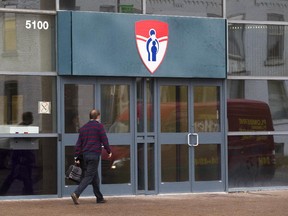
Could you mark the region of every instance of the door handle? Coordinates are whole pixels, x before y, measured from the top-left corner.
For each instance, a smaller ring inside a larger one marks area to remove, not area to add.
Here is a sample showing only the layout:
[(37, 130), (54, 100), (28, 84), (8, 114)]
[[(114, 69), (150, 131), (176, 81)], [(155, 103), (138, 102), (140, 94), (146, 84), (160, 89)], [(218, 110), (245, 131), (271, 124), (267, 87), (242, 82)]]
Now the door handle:
[[(195, 147), (199, 145), (199, 138), (198, 133), (188, 133), (187, 138), (187, 142), (188, 146), (192, 147), (193, 145)], [(191, 144), (190, 141), (190, 137), (191, 135), (196, 136), (196, 143), (195, 144)]]
[(191, 148), (192, 144), (190, 142), (190, 137), (192, 133), (188, 133), (187, 138), (187, 142), (188, 146), (190, 146)]
[(198, 133), (192, 133), (192, 135), (196, 136), (196, 144), (193, 144), (193, 146), (198, 146), (199, 144), (199, 138)]

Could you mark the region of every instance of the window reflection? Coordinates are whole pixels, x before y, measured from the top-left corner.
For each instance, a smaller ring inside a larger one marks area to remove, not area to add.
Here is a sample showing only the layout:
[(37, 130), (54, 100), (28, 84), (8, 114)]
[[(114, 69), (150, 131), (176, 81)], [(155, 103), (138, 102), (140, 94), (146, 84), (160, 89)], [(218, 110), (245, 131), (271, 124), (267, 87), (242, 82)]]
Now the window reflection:
[(31, 14), (0, 13), (0, 17), (3, 22), (3, 41), (1, 40), (3, 44), (3, 52), (0, 56), (1, 67), (0, 71), (33, 72), (48, 72), (55, 71), (55, 21), (55, 16)]
[(161, 102), (160, 106), (161, 124), (161, 132), (187, 132), (188, 130), (188, 114), (187, 110), (188, 102), (188, 87), (186, 86), (161, 86), (160, 91), (160, 98)]
[(129, 85), (110, 85), (101, 85), (101, 121), (104, 125), (107, 132), (110, 133), (126, 133), (130, 132), (130, 102)]
[(256, 186), (255, 183), (264, 183), (265, 181), (269, 181), (273, 178), (275, 170), (275, 148), (274, 143), (273, 136), (230, 136), (228, 139), (228, 165), (229, 187), (235, 187)]
[[(228, 92), (230, 92), (230, 97), (227, 104), (227, 114), (229, 131), (247, 132), (262, 131), (271, 131), (277, 133), (277, 131), (288, 131), (288, 123), (287, 86), (287, 81), (279, 80), (228, 80)], [(287, 186), (288, 179), (287, 172), (287, 160), (288, 150), (287, 136), (283, 135), (252, 135), (234, 136), (230, 135), (228, 138), (228, 157), (229, 169), (228, 171), (229, 187), (248, 187)]]
[(221, 148), (220, 144), (209, 144), (201, 145), (201, 144), (195, 148), (195, 181), (211, 181), (220, 180), (221, 178), (221, 151), (220, 153)]
[(49, 1), (45, 0), (36, 0), (38, 1), (32, 0), (28, 0), (24, 1), (1, 1), (0, 3), (0, 7), (2, 8), (6, 8), (10, 6), (10, 5), (14, 5), (16, 7), (14, 8), (25, 9), (42, 10), (55, 10), (55, 7), (56, 1), (54, 0)]
[(94, 101), (93, 94), (94, 96), (93, 88), (94, 90), (93, 85), (85, 85), (69, 84), (65, 84), (64, 91), (64, 95), (65, 99), (64, 103), (65, 109), (65, 133), (77, 133), (81, 126), (83, 126), (89, 119), (89, 114), (90, 110), (94, 107), (93, 105)]
[[(146, 120), (147, 123), (147, 131), (150, 132), (154, 132), (154, 99), (153, 95), (154, 89), (154, 84), (153, 86), (154, 80), (152, 79), (145, 79), (139, 78), (137, 81), (137, 132), (142, 132), (146, 131), (144, 127), (145, 123)], [(147, 108), (147, 113), (143, 111), (146, 106)], [(146, 100), (144, 97), (144, 92), (146, 92)], [(148, 117), (145, 119), (145, 113)]]
[(137, 81), (137, 132), (144, 132), (145, 119), (143, 118), (145, 117), (144, 112), (145, 105), (144, 92), (145, 89), (144, 88), (145, 84), (143, 80), (138, 78)]
[[(114, 184), (131, 183), (130, 175), (130, 146), (126, 145), (110, 145), (111, 151), (112, 149), (113, 154), (111, 158), (108, 158), (108, 154), (104, 151), (102, 153), (101, 162), (102, 184)], [(65, 149), (65, 170), (67, 170), (70, 165), (74, 163), (74, 160), (75, 146), (66, 146)], [(75, 185), (76, 183), (71, 180), (67, 179), (65, 179), (65, 185)], [(82, 166), (84, 173), (86, 168)]]
[(235, 99), (231, 99), (227, 101), (227, 111), (228, 125), (229, 131), (237, 131), (241, 132), (252, 131), (274, 131), (273, 126), (271, 114), (270, 109), (267, 103), (261, 101), (255, 100)]
[(130, 146), (126, 145), (112, 145), (110, 147), (113, 153), (112, 157), (110, 158), (109, 159), (107, 154), (103, 152), (102, 155), (101, 161), (102, 173), (102, 184), (116, 184), (127, 183), (131, 183), (131, 181), (130, 176), (131, 178), (130, 169)]
[[(94, 11), (118, 13), (133, 13), (142, 14), (144, 10), (148, 14), (176, 15), (185, 16), (215, 17), (223, 17), (223, 0), (198, 1), (188, 0), (179, 0), (175, 1), (169, 0), (116, 0), (100, 0), (96, 1), (90, 0), (81, 1), (73, 0), (60, 0), (60, 10), (73, 10), (90, 11)], [(144, 8), (142, 7), (147, 6)]]
[(90, 0), (60, 0), (60, 9), (63, 10), (70, 10), (91, 11), (110, 12), (115, 13), (142, 13), (142, 0), (96, 0), (98, 1)]
[(147, 159), (148, 163), (147, 167), (148, 165), (147, 175), (148, 173), (148, 190), (155, 190), (155, 144), (153, 143), (148, 143), (147, 148), (148, 148), (147, 151), (148, 158)]
[[(242, 19), (236, 15), (240, 14), (244, 14), (243, 19), (248, 20), (252, 20), (265, 21), (269, 20), (269, 14), (272, 10), (275, 14), (283, 15), (281, 16), (288, 14), (288, 5), (287, 1), (282, 0), (275, 2), (275, 0), (258, 0), (252, 1), (240, 0), (234, 1), (230, 0), (226, 0), (226, 8), (227, 18), (230, 19)], [(285, 21), (287, 21), (287, 17), (286, 15)]]
[[(137, 180), (138, 184), (137, 189), (140, 190), (144, 190), (146, 189), (151, 190), (155, 190), (155, 144), (153, 143), (143, 144), (145, 143), (138, 143), (137, 146)], [(145, 185), (146, 179), (148, 180), (148, 187), (147, 189)], [(147, 155), (147, 158), (144, 157)]]
[(284, 43), (285, 36), (288, 32), (288, 26), (270, 25), (239, 24), (230, 24), (228, 29), (229, 41), (228, 48), (229, 46), (229, 68), (228, 75), (233, 76), (279, 76), (288, 76), (288, 67), (284, 60), (284, 56), (286, 56), (287, 48), (286, 49), (287, 43)]
[(218, 132), (220, 129), (220, 124), (219, 109), (220, 111), (219, 102), (219, 95), (220, 97), (219, 87), (213, 86), (195, 86), (194, 89), (194, 124), (195, 132)]
[(231, 25), (230, 23), (229, 28), (229, 32), (228, 36), (229, 44), (228, 49), (229, 47), (229, 72), (232, 73), (239, 75), (246, 72), (245, 65), (245, 54), (244, 41), (245, 25), (243, 24), (235, 24)]
[(22, 120), (22, 114), (26, 112), (31, 112), (33, 115), (33, 122), (30, 126), (38, 127), (37, 132), (33, 131), (29, 133), (47, 133), (56, 132), (56, 96), (55, 92), (56, 84), (56, 77), (34, 76), (4, 76), (4, 75), (0, 77), (0, 129), (1, 127), (0, 133), (15, 133), (14, 129)]
[(148, 107), (147, 114), (147, 131), (150, 132), (154, 132), (154, 113), (155, 111), (153, 107), (154, 107), (154, 80), (152, 79), (147, 79), (146, 85), (146, 89), (147, 107)]
[(57, 138), (0, 138), (0, 196), (34, 195), (38, 195), (57, 194)]
[(16, 17), (14, 13), (5, 13), (4, 16), (3, 30), (4, 32), (4, 53), (12, 55), (16, 55), (17, 51), (17, 47), (16, 26)]
[(283, 61), (284, 41), (284, 26), (268, 26), (267, 35), (267, 59), (265, 63), (266, 65), (270, 66), (282, 64), (284, 63)]
[(174, 15), (189, 16), (212, 17), (222, 17), (223, 4), (222, 0), (201, 1), (185, 0), (179, 0), (175, 1), (169, 0), (148, 0), (146, 1), (147, 9), (147, 13), (150, 14)]
[(228, 171), (229, 187), (256, 187), (279, 186), (288, 186), (288, 167), (287, 136), (275, 135), (273, 136), (230, 136), (228, 139)]
[(145, 190), (145, 162), (144, 164), (145, 158), (145, 144), (143, 143), (138, 143), (137, 146), (137, 178), (138, 182), (137, 189), (140, 190)]
[(189, 152), (187, 143), (186, 145), (161, 144), (161, 149), (161, 181), (164, 182), (177, 182), (188, 181), (189, 177), (189, 161), (188, 154)]
[[(232, 120), (232, 115), (238, 118), (246, 116), (245, 119), (258, 119), (261, 121), (267, 121), (266, 127), (262, 128), (254, 129), (246, 127), (246, 131), (288, 131), (288, 91), (287, 93), (288, 86), (288, 82), (283, 80), (275, 81), (277, 80), (238, 80), (228, 80), (228, 92), (230, 92), (230, 98), (227, 105), (228, 109), (228, 122), (230, 131), (240, 131), (239, 127), (235, 127), (233, 129), (230, 123), (234, 121), (239, 122), (236, 119)], [(243, 98), (244, 95), (248, 98)], [(240, 94), (240, 97), (236, 96)], [(237, 98), (238, 100), (232, 100)], [(237, 125), (234, 122), (233, 125)], [(231, 121), (229, 119), (231, 117)]]
[(275, 81), (272, 80), (268, 82), (268, 91), (269, 105), (270, 107), (273, 120), (275, 120), (288, 119), (288, 102), (287, 81), (278, 80), (280, 81), (275, 80)]

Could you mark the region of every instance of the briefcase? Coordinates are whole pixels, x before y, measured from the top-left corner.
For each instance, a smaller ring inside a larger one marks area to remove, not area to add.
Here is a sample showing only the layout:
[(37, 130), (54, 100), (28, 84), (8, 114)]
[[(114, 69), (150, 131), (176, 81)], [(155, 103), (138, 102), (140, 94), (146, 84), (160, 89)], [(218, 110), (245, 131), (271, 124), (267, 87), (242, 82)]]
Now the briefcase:
[(66, 174), (66, 178), (79, 183), (81, 181), (82, 175), (82, 170), (80, 166), (75, 164), (71, 165), (70, 165), (68, 169), (65, 174)]

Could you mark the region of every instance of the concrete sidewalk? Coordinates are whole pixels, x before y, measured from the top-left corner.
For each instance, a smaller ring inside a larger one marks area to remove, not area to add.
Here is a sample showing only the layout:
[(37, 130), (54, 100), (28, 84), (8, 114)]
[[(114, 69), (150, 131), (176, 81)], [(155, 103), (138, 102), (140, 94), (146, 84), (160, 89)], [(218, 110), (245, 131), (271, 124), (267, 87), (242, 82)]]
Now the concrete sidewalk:
[(68, 198), (33, 200), (5, 201), (0, 201), (0, 215), (3, 216), (49, 216), (70, 216), (79, 215), (84, 216), (88, 215), (107, 216), (161, 216), (159, 215), (168, 216), (187, 216), (226, 216), (230, 215), (237, 216), (284, 216), (288, 215), (288, 190), (282, 190), (280, 191), (266, 191), (235, 193), (220, 193), (198, 194), (166, 195), (114, 197), (105, 197), (108, 202), (104, 204), (95, 204), (95, 198), (79, 198), (80, 205), (74, 205), (70, 197)]

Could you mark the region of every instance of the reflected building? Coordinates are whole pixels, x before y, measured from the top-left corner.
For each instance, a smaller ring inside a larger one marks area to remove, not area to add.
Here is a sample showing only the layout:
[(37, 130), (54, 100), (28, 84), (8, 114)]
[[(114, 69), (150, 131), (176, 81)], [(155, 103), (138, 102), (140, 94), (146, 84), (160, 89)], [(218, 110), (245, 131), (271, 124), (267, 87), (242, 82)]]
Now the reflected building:
[[(264, 102), (268, 104), (270, 108), (273, 125), (272, 133), (281, 133), (278, 135), (274, 135), (276, 163), (275, 179), (279, 178), (280, 175), (284, 175), (287, 165), (282, 163), (283, 159), (287, 157), (288, 149), (287, 136), (281, 134), (288, 130), (288, 104), (287, 79), (287, 54), (288, 30), (287, 26), (288, 14), (287, 16), (288, 5), (287, 1), (275, 1), (258, 0), (254, 1), (227, 1), (228, 37), (228, 52), (229, 59), (228, 82), (228, 97), (233, 98), (250, 99)], [(272, 183), (255, 182), (251, 180), (248, 184), (243, 183), (235, 186), (244, 187), (274, 184)], [(281, 180), (275, 180), (276, 185), (280, 184), (285, 184), (285, 178)], [(253, 129), (249, 131), (253, 134)], [(255, 165), (260, 162), (259, 160)]]

